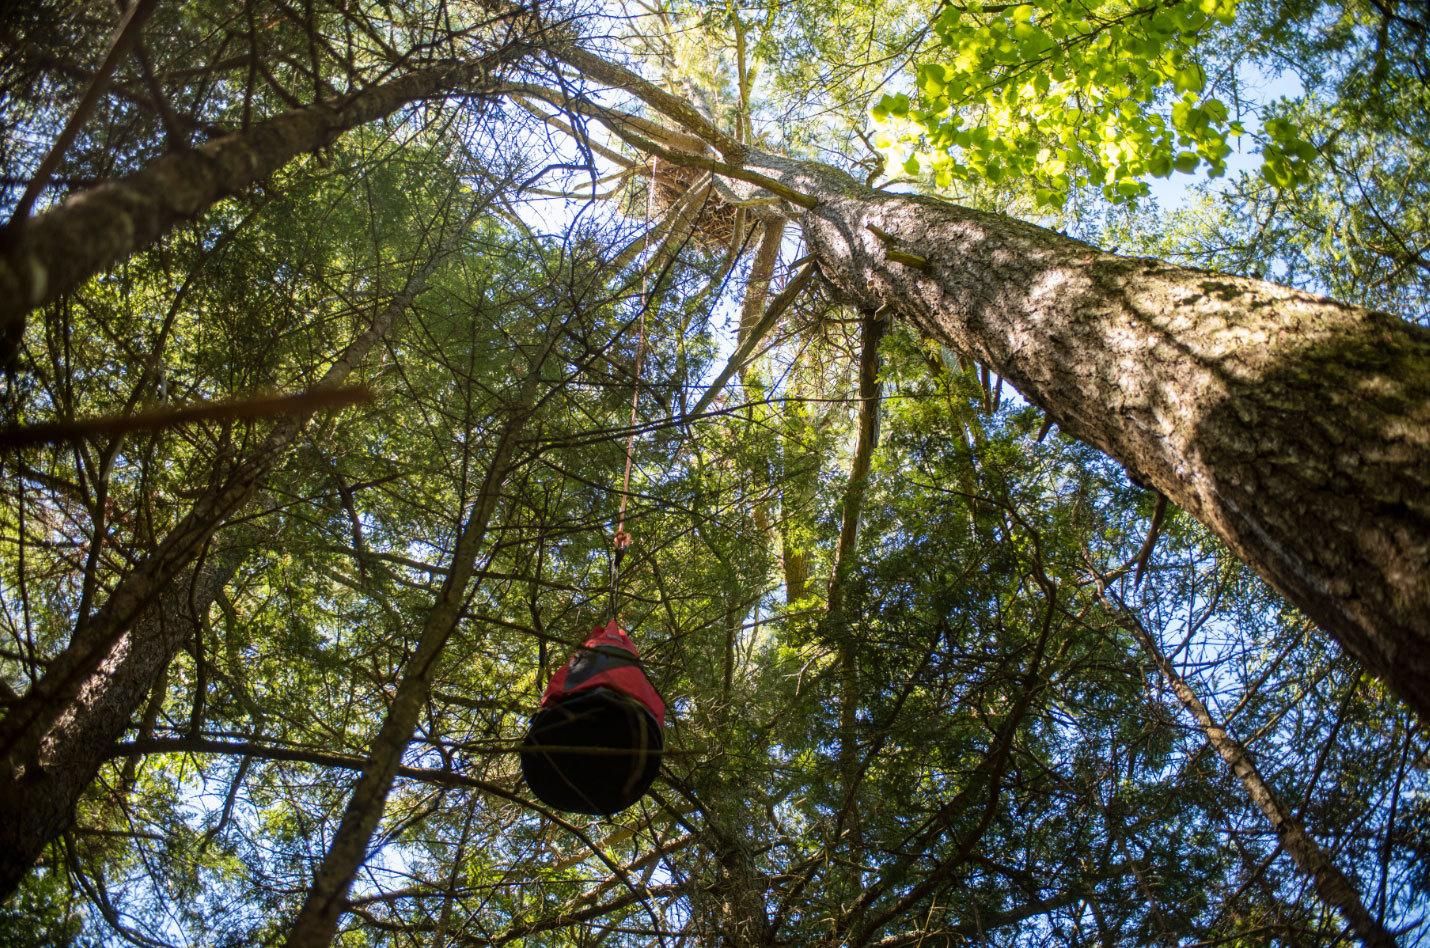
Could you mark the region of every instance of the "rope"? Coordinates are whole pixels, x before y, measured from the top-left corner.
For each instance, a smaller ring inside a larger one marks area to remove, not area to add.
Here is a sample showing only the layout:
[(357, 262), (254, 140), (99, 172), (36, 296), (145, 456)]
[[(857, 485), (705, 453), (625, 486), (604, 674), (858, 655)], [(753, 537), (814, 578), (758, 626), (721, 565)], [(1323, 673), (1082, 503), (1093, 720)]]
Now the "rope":
[[(631, 536), (623, 529), (628, 504), (630, 479), (633, 463), (633, 450), (646, 340), (646, 318), (650, 300), (648, 283), (649, 267), (642, 270), (642, 285), (638, 343), (634, 373), (634, 385), (631, 406), (624, 472), (617, 529), (613, 541), (613, 556), (611, 570), (611, 586), (610, 619), (615, 620), (617, 612), (619, 566), (631, 542)], [(659, 158), (653, 156), (647, 204), (647, 214), (642, 253), (648, 263), (651, 224)]]

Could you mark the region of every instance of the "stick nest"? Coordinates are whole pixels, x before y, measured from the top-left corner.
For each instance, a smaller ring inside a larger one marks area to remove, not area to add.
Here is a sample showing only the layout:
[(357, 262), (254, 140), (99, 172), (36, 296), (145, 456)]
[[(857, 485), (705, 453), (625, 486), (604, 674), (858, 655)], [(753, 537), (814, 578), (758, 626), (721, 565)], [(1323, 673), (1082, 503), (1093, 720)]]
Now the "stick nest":
[[(671, 211), (672, 207), (695, 187), (705, 173), (698, 169), (690, 168), (650, 157), (646, 163), (646, 176), (654, 192), (651, 204), (652, 220), (658, 219)], [(737, 208), (728, 204), (713, 187), (699, 210), (692, 231), (692, 240), (706, 250), (722, 249), (729, 246), (735, 235)]]

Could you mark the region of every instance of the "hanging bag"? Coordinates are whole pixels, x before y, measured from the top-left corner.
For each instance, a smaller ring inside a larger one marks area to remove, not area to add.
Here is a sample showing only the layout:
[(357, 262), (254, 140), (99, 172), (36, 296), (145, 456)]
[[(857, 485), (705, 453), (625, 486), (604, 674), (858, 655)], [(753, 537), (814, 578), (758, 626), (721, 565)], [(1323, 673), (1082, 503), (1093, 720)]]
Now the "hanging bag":
[(530, 789), (543, 802), (557, 810), (606, 816), (627, 808), (648, 790), (659, 769), (663, 749), (664, 703), (646, 677), (634, 644), (613, 618), (605, 627), (597, 627), (576, 654), (553, 675), (521, 747), (523, 774)]

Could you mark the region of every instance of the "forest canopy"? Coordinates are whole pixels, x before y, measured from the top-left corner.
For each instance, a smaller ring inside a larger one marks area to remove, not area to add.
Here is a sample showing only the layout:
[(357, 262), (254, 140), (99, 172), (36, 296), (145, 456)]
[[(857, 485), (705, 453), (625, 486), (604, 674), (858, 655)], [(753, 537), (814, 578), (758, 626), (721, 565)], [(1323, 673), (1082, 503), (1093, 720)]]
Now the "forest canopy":
[[(1426, 8), (1399, 0), (1051, 0), (1006, 4), (637, 0), (625, 4), (332, 0), (101, 4), (14, 0), (0, 24), (0, 886), (0, 945), (1190, 945), (1430, 945), (1430, 65)], [(668, 711), (660, 776), (634, 807), (600, 818), (552, 810), (525, 786), (517, 749), (549, 678), (614, 610)]]

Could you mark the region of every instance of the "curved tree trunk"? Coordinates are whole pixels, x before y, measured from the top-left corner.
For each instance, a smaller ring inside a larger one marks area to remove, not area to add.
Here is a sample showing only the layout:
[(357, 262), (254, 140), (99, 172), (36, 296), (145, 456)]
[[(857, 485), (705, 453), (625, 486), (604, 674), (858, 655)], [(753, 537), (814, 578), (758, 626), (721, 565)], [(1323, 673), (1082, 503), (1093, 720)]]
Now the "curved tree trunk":
[(632, 144), (710, 170), (736, 199), (780, 197), (832, 287), (861, 311), (888, 307), (936, 340), (991, 367), (1070, 434), (1106, 452), (1142, 482), (1195, 516), (1428, 722), (1430, 718), (1430, 331), (1394, 317), (1270, 283), (1106, 252), (1032, 224), (923, 197), (875, 191), (832, 166), (774, 156), (732, 140), (686, 103), (625, 69), (577, 48), (552, 51), (592, 79), (627, 90), (710, 144), (729, 164), (703, 156), (679, 156), (637, 134), (615, 113), (598, 109), (598, 116)]
[(321, 102), (289, 112), (192, 149), (169, 153), (123, 179), (103, 183), (73, 196), (51, 210), (5, 234), (0, 251), (0, 366), (11, 365), (29, 311), (60, 297), (115, 262), (154, 242), (181, 222), (198, 217), (216, 203), (265, 178), (296, 157), (323, 148), (351, 129), (380, 119), (408, 104), (445, 90), (494, 86), (491, 75), (501, 64), (524, 50), (514, 42), (476, 61), (446, 63), (415, 71), (331, 103)]
[[(115, 740), (123, 733), (155, 679), (203, 615), (228, 576), (213, 581), (203, 569), (193, 587), (183, 580), (219, 528), (250, 499), (270, 470), (305, 429), (311, 410), (284, 417), (251, 456), (217, 478), (148, 558), (123, 577), (100, 609), (81, 620), (66, 649), (48, 667), (45, 674), (0, 721), (0, 899), (13, 891), (45, 846), (71, 823), (75, 802), (94, 777)], [(321, 387), (339, 386), (425, 286), (428, 277), (449, 252), (459, 231), (454, 230), (446, 245), (435, 250), (425, 265), (411, 275), (401, 295), (375, 313), (368, 327), (349, 344), (318, 382)]]

